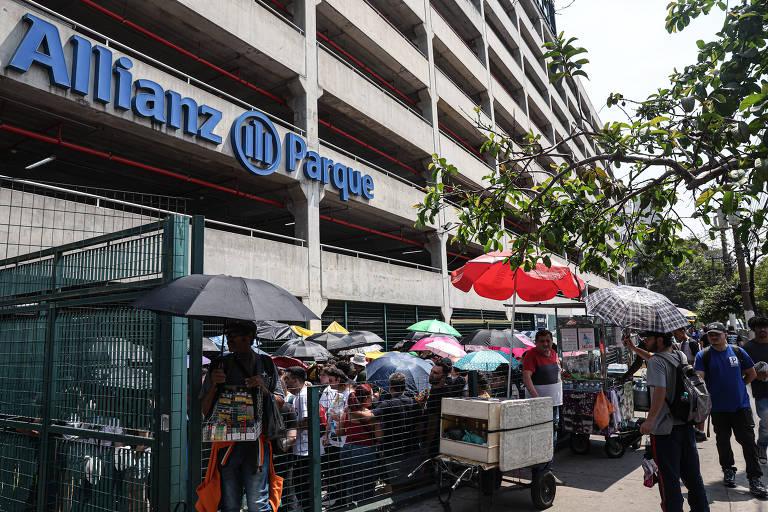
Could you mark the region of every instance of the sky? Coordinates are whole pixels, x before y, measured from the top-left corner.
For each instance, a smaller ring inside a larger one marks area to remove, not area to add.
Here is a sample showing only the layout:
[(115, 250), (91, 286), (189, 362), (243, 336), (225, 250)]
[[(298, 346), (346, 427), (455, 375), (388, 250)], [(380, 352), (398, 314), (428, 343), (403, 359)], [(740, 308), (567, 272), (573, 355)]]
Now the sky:
[[(585, 69), (589, 76), (583, 83), (603, 122), (625, 120), (624, 114), (616, 107), (609, 109), (604, 105), (610, 92), (620, 92), (627, 98), (642, 100), (659, 88), (667, 85), (669, 76), (675, 68), (681, 69), (696, 60), (696, 40), (713, 40), (723, 21), (723, 11), (714, 10), (710, 15), (698, 18), (681, 33), (668, 34), (664, 26), (668, 0), (556, 0), (557, 15), (556, 20), (558, 32), (564, 31), (567, 36), (578, 37), (577, 45), (587, 48), (590, 62)], [(675, 210), (683, 217), (690, 217), (693, 205), (693, 197), (688, 197)], [(686, 219), (686, 224), (699, 237), (707, 231), (699, 220)]]

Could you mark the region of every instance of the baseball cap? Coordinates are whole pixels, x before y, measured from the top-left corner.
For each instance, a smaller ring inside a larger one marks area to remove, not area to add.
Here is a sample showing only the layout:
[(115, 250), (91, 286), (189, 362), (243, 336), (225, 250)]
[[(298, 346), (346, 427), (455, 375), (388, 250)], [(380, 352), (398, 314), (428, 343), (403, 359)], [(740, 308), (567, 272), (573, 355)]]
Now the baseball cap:
[(713, 322), (711, 323), (706, 325), (704, 330), (707, 334), (711, 331), (715, 332), (726, 333), (727, 331), (725, 325), (720, 322)]

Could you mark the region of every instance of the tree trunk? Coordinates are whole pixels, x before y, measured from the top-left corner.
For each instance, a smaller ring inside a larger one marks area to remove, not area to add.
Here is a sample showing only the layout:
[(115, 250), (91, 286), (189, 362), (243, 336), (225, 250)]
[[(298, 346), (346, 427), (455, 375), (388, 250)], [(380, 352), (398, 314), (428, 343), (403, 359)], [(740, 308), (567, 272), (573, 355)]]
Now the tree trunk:
[(751, 295), (750, 282), (747, 270), (746, 255), (742, 244), (735, 227), (732, 230), (734, 241), (734, 246), (739, 277), (741, 295), (743, 302), (745, 321), (749, 321), (754, 315), (754, 308)]
[(732, 280), (733, 275), (733, 271), (731, 265), (731, 261), (729, 256), (729, 252), (725, 229), (720, 228), (720, 232), (722, 255), (723, 267), (725, 275), (728, 281)]

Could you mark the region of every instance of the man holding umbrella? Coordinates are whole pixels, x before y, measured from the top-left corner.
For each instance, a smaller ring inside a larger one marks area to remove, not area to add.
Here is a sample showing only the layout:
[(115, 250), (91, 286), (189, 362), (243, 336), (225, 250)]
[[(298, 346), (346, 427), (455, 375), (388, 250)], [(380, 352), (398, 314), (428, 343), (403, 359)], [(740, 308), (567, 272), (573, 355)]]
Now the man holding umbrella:
[[(254, 394), (261, 393), (264, 400), (263, 411), (270, 411), (267, 400), (276, 400), (279, 407), (283, 404), (285, 393), (275, 366), (268, 355), (257, 354), (251, 347), (256, 335), (256, 327), (253, 322), (243, 321), (230, 321), (225, 329), (230, 353), (216, 360), (212, 365), (213, 370), (207, 376), (202, 389), (202, 411), (205, 416), (209, 415), (213, 409), (222, 385), (240, 386), (250, 389)], [(230, 450), (220, 454), (221, 493), (220, 508), (221, 512), (240, 512), (242, 501), (245, 492), (248, 512), (261, 512), (271, 510), (269, 502), (269, 464), (272, 454), (270, 443), (262, 437), (262, 441), (234, 443)], [(263, 415), (255, 420), (262, 420), (262, 433), (266, 430), (265, 424), (271, 419)]]

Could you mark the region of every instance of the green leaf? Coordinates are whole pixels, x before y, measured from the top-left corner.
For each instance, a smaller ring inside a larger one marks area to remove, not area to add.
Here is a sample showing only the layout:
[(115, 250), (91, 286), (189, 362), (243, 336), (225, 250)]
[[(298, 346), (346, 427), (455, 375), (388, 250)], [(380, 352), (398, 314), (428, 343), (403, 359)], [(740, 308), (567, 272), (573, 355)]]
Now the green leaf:
[(696, 199), (695, 204), (698, 207), (708, 202), (716, 192), (716, 189), (711, 188), (706, 190)]
[(756, 104), (761, 102), (765, 100), (765, 99), (768, 94), (762, 92), (760, 93), (755, 93), (745, 97), (739, 105), (739, 110), (742, 111), (747, 109)]

